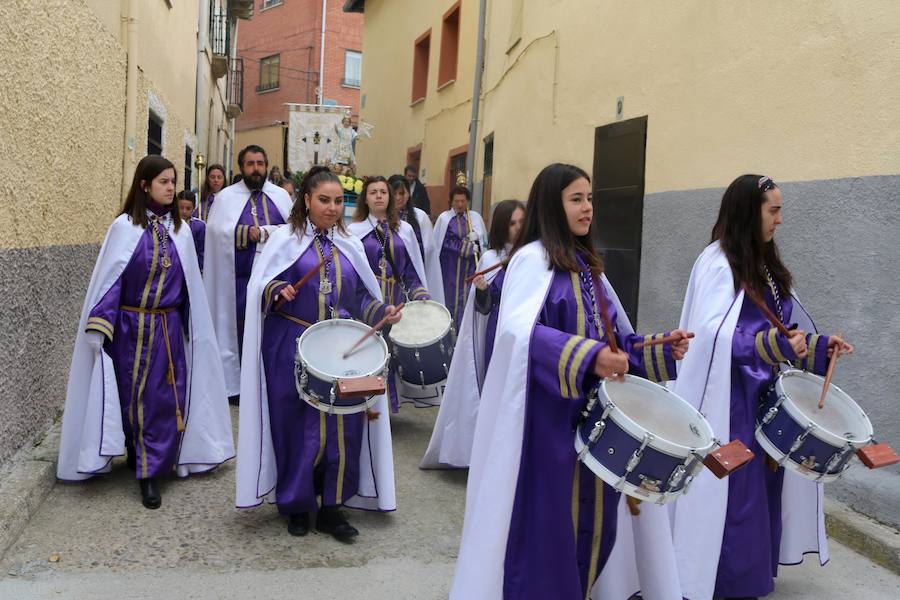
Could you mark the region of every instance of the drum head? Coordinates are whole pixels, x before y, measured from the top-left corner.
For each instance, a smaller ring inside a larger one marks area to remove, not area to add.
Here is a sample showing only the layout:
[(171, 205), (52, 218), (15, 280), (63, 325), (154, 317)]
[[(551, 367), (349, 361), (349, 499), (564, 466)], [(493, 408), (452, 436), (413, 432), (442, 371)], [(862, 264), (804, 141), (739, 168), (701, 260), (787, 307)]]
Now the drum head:
[(824, 379), (816, 375), (797, 370), (791, 370), (780, 374), (781, 386), (784, 393), (805, 421), (816, 424), (817, 428), (824, 430), (837, 437), (850, 441), (865, 442), (873, 435), (872, 425), (865, 413), (844, 391), (832, 384), (827, 395), (824, 408), (819, 410), (818, 403), (824, 383)]
[(392, 326), (389, 336), (392, 341), (400, 345), (408, 347), (420, 347), (429, 345), (438, 341), (449, 332), (451, 320), (450, 314), (446, 307), (434, 301), (411, 301), (404, 306), (401, 321)]
[(705, 448), (711, 445), (713, 440), (713, 433), (706, 419), (689, 404), (677, 395), (660, 386), (642, 378), (626, 375), (624, 383), (605, 379), (601, 387), (616, 406), (628, 419), (657, 438), (685, 448)]
[(305, 331), (297, 341), (299, 357), (309, 370), (324, 379), (348, 378), (373, 375), (381, 372), (387, 359), (387, 348), (383, 339), (376, 335), (370, 337), (351, 355), (344, 359), (342, 355), (352, 347), (370, 328), (365, 324), (345, 319), (330, 319), (316, 324)]

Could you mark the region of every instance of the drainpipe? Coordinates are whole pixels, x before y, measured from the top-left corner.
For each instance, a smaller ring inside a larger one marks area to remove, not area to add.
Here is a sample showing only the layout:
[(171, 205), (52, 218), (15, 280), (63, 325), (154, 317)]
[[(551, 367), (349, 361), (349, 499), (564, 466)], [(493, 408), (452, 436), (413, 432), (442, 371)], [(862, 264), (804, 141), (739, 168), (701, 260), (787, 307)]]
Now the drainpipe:
[(122, 0), (123, 20), (127, 22), (126, 35), (127, 65), (126, 78), (125, 144), (123, 158), (122, 198), (124, 198), (130, 187), (134, 173), (135, 161), (135, 143), (137, 100), (137, 86), (138, 12), (138, 0)]
[[(205, 52), (208, 36), (210, 16), (210, 2), (206, 0), (198, 0), (198, 45), (196, 71), (195, 96), (195, 123), (194, 132), (196, 143), (195, 155), (202, 154), (209, 157), (206, 138), (200, 134), (208, 126), (204, 121), (206, 100), (204, 92), (205, 88), (204, 83)], [(202, 181), (202, 173), (198, 173), (198, 181)], [(211, 156), (209, 162), (212, 162)]]
[(326, 21), (327, 17), (327, 0), (322, 0), (322, 18), (321, 23), (320, 52), (319, 79), (317, 102), (319, 105), (323, 104), (324, 88), (324, 76), (325, 54)]
[[(470, 126), (470, 135), (466, 161), (466, 174), (470, 189), (474, 189), (474, 172), (478, 130), (478, 121), (484, 61), (485, 41), (486, 0), (480, 0), (476, 57), (472, 102), (472, 106)], [(480, 212), (483, 206), (483, 199), (480, 194), (476, 201), (476, 211)]]

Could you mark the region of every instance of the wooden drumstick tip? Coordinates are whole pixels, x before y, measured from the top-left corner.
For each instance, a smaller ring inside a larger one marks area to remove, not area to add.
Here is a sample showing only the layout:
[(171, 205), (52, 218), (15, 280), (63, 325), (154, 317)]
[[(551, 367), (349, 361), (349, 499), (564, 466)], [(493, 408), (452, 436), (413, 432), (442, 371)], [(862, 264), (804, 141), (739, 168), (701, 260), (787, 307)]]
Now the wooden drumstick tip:
[(646, 347), (650, 347), (665, 344), (671, 344), (687, 339), (693, 339), (696, 335), (692, 332), (687, 332), (684, 334), (674, 334), (645, 342), (639, 342), (634, 345), (634, 350), (640, 350)]
[[(832, 380), (835, 367), (839, 357), (840, 357), (840, 345), (835, 347), (835, 348), (827, 369), (822, 391), (817, 408), (820, 410), (824, 408), (825, 402)], [(835, 337), (843, 340), (843, 332), (839, 332)]]

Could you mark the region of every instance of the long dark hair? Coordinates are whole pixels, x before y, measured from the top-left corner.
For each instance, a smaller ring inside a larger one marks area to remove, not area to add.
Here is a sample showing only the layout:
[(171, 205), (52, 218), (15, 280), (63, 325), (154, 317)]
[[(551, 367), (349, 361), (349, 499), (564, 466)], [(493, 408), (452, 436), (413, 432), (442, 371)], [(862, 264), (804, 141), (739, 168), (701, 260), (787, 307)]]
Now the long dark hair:
[(223, 177), (223, 189), (226, 184), (226, 172), (224, 166), (220, 164), (213, 164), (208, 166), (202, 187), (201, 188), (201, 202), (206, 202), (211, 192), (209, 180), (209, 176), (212, 171), (217, 170), (221, 172)]
[(765, 192), (778, 186), (768, 178), (754, 174), (745, 174), (735, 179), (728, 187), (723, 195), (718, 217), (712, 231), (711, 242), (719, 241), (731, 267), (736, 291), (745, 285), (762, 297), (767, 286), (765, 271), (767, 266), (773, 279), (783, 293), (790, 293), (792, 286), (792, 274), (782, 262), (775, 240), (764, 242), (762, 236), (761, 206), (766, 202)]
[[(393, 201), (394, 195), (401, 187), (405, 189), (408, 196), (410, 195), (409, 183), (403, 175), (396, 174), (388, 177), (389, 192)], [(414, 207), (410, 204), (412, 200), (410, 196), (408, 199), (404, 220), (410, 224), (416, 234), (417, 238), (421, 236), (421, 228), (418, 220), (416, 216)]]
[(391, 229), (396, 231), (399, 226), (399, 221), (390, 186), (386, 178), (381, 175), (365, 177), (361, 193), (358, 197), (355, 212), (353, 218), (353, 222), (361, 222), (367, 219), (370, 213), (366, 200), (369, 187), (375, 183), (384, 182), (388, 190), (387, 220)]
[[(493, 210), (488, 238), (488, 246), (498, 252), (503, 249), (508, 240), (507, 239), (511, 219), (516, 210), (520, 209), (525, 210), (525, 206), (521, 201), (514, 199), (506, 199), (497, 204)], [(514, 245), (517, 240), (510, 240)]]
[[(177, 183), (177, 172), (172, 162), (160, 155), (147, 155), (139, 161), (136, 167), (132, 183), (120, 214), (127, 214), (131, 219), (132, 223), (146, 229), (149, 224), (149, 220), (146, 212), (151, 199), (148, 193), (144, 190), (144, 185), (149, 187), (152, 181), (164, 171), (168, 169), (175, 171), (175, 183)], [(173, 201), (169, 207), (168, 212), (172, 217), (175, 231), (179, 231), (181, 220), (178, 211), (177, 203), (173, 197)]]
[[(311, 198), (314, 190), (324, 183), (331, 182), (341, 185), (339, 177), (324, 166), (316, 165), (306, 172), (301, 182), (299, 196), (294, 202), (288, 221), (293, 231), (304, 231), (305, 226), (308, 216), (306, 205), (306, 197), (308, 193)], [(343, 218), (339, 218), (336, 225), (341, 234), (347, 234)]]
[(598, 275), (603, 272), (603, 261), (594, 249), (592, 242), (592, 230), (583, 236), (575, 236), (569, 227), (562, 201), (562, 191), (577, 179), (583, 178), (590, 181), (590, 176), (582, 169), (571, 164), (554, 163), (544, 168), (535, 179), (531, 188), (526, 206), (523, 227), (510, 256), (530, 242), (540, 240), (547, 252), (552, 267), (565, 271), (580, 271), (581, 268), (577, 259), (576, 250), (581, 250), (592, 273)]

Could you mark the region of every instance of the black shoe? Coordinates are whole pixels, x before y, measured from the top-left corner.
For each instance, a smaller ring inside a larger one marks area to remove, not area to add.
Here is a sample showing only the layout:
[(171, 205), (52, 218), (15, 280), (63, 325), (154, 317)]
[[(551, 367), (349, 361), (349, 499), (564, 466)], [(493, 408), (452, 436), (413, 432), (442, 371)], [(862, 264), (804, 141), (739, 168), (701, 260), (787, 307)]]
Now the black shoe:
[(152, 478), (139, 479), (143, 506), (148, 509), (158, 509), (161, 505), (161, 496), (155, 478)]
[(305, 512), (290, 515), (288, 523), (288, 533), (294, 536), (305, 536), (309, 532), (310, 526), (310, 522), (309, 513)]
[(127, 468), (133, 471), (136, 471), (136, 453), (133, 446), (128, 446), (126, 449), (127, 452), (126, 463)]
[(240, 396), (238, 395), (233, 395), (235, 396), (230, 396), (228, 399), (229, 404), (233, 406), (239, 406), (240, 402)]
[(319, 532), (332, 535), (337, 540), (343, 542), (351, 542), (360, 532), (350, 524), (336, 506), (323, 506), (318, 513), (316, 523), (316, 528)]

